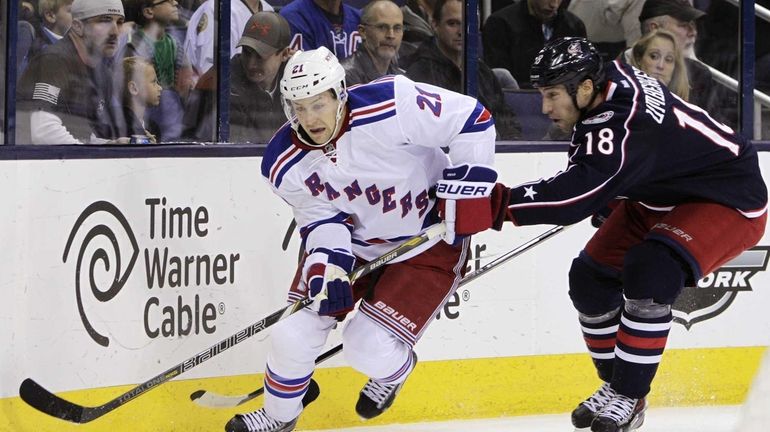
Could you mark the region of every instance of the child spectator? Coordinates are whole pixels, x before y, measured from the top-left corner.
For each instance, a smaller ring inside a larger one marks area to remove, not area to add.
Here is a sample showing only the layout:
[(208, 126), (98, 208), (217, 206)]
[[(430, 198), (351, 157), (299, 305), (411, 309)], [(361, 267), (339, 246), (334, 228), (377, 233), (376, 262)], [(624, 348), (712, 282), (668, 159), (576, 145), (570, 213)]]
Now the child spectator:
[(184, 103), (192, 86), (192, 69), (184, 53), (183, 44), (166, 29), (180, 18), (177, 0), (125, 0), (127, 17), (135, 22), (136, 28), (129, 35), (121, 57), (139, 56), (153, 62), (160, 84), (163, 88), (160, 105), (149, 110), (148, 117), (159, 125), (162, 137), (165, 141), (173, 141), (179, 139), (183, 133), (181, 124), (184, 113)]
[(148, 106), (152, 107), (159, 106), (162, 88), (160, 84), (153, 64), (141, 57), (127, 57), (122, 60), (122, 66), (124, 82), (122, 86), (123, 90), (122, 102), (127, 131), (125, 135), (131, 137), (131, 143), (146, 143), (157, 144), (157, 126), (152, 124), (148, 129), (145, 118), (146, 111)]
[[(28, 21), (22, 19), (19, 23), (17, 50), (17, 79), (19, 79), (29, 63), (29, 60), (45, 48), (61, 39), (70, 27), (72, 23), (72, 16), (71, 9), (73, 0), (40, 0), (38, 7), (38, 13)], [(31, 14), (30, 9), (24, 14)]]

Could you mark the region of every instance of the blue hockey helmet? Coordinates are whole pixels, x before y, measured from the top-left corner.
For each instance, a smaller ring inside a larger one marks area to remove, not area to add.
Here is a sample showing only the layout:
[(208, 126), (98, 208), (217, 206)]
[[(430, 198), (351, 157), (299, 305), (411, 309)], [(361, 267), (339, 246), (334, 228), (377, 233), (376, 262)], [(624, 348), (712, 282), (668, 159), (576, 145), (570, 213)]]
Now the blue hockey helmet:
[(598, 51), (587, 39), (580, 37), (565, 37), (556, 39), (546, 44), (540, 51), (536, 57), (531, 68), (530, 77), (531, 84), (536, 88), (545, 87), (563, 84), (570, 95), (574, 95), (580, 83), (587, 79), (592, 79), (595, 89), (601, 88), (604, 82), (603, 63)]

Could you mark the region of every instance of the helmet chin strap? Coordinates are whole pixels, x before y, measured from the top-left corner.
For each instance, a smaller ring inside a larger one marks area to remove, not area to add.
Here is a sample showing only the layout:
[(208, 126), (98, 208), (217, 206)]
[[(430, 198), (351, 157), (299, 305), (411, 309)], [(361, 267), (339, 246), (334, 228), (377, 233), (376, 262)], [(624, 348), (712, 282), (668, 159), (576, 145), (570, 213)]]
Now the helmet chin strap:
[(591, 98), (587, 104), (582, 108), (579, 107), (577, 101), (577, 89), (571, 94), (571, 98), (574, 106), (578, 110), (580, 114), (580, 118), (584, 117), (589, 108), (592, 106), (596, 98), (600, 92), (595, 86), (592, 93)]

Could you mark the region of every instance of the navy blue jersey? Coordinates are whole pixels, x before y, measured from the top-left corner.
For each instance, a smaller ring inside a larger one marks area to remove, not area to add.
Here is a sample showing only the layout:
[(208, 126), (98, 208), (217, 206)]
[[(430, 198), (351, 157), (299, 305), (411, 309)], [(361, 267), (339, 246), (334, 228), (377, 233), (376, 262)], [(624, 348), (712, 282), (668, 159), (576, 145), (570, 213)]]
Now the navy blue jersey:
[(604, 91), (605, 101), (583, 115), (575, 126), (571, 143), (567, 168), (553, 177), (516, 186), (511, 189), (509, 210), (517, 225), (546, 224), (570, 224), (579, 221), (604, 207), (612, 198), (621, 197), (640, 202), (649, 207), (664, 210), (685, 202), (715, 202), (738, 210), (748, 218), (763, 215), (767, 205), (767, 190), (759, 169), (757, 152), (753, 145), (724, 125), (717, 122), (701, 108), (686, 102), (671, 93), (659, 81), (628, 65), (615, 61), (604, 68), (608, 82)]

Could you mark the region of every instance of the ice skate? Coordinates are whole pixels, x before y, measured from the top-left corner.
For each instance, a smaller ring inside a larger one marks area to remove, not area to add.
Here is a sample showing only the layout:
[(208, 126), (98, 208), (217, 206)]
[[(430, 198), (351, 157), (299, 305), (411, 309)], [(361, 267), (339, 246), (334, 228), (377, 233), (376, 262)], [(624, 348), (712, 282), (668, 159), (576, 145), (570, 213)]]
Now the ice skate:
[(646, 399), (633, 399), (617, 393), (612, 399), (598, 414), (591, 424), (591, 432), (628, 432), (633, 431), (641, 427), (644, 421), (645, 412), (647, 408)]
[[(381, 384), (371, 379), (370, 378), (361, 391), (355, 409), (359, 416), (364, 419), (370, 419), (378, 416), (385, 412), (393, 403), (398, 393), (404, 385), (405, 381), (395, 384)], [(417, 355), (412, 351), (413, 361), (412, 371), (417, 363)]]
[(598, 390), (587, 399), (579, 404), (573, 411), (571, 415), (572, 424), (577, 429), (585, 429), (590, 427), (592, 422), (598, 413), (617, 393), (610, 387), (610, 384), (605, 382)]
[[(262, 407), (261, 409), (245, 414), (237, 414), (225, 425), (225, 432), (289, 432), (294, 430), (298, 420), (298, 417), (289, 422), (282, 422), (275, 419), (268, 415)], [(314, 401), (320, 395), (320, 389), (317, 383), (311, 379), (306, 392), (302, 400), (303, 407), (305, 407)]]

